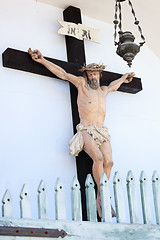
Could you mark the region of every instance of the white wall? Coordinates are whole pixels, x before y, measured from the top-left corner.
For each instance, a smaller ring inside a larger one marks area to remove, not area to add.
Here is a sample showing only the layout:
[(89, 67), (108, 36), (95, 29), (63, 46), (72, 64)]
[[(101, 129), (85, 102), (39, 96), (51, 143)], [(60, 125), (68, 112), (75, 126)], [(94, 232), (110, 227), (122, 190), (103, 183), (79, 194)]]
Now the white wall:
[[(73, 134), (72, 125), (70, 99), (69, 88), (68, 83), (51, 78), (36, 75), (2, 67), (2, 60), (0, 60), (0, 153), (1, 164), (0, 199), (8, 187), (14, 199), (15, 203), (15, 215), (20, 216), (17, 212), (18, 206), (18, 196), (23, 183), (27, 183), (31, 192), (31, 198), (33, 202), (32, 209), (36, 208), (36, 194), (34, 194), (41, 179), (45, 179), (48, 189), (51, 209), (50, 218), (54, 218), (54, 207), (52, 201), (52, 197), (54, 193), (54, 185), (57, 177), (61, 177), (67, 193), (67, 201), (70, 202), (70, 185), (72, 177), (76, 174), (75, 158), (69, 156), (68, 151), (68, 143)], [(160, 115), (160, 111), (158, 105), (160, 101), (159, 89), (160, 85), (159, 80), (159, 71), (160, 61), (145, 45), (141, 50), (133, 62), (133, 66), (130, 70), (126, 64), (115, 52), (115, 47), (113, 43), (113, 26), (87, 17), (83, 16), (83, 23), (88, 26), (100, 29), (99, 37), (102, 44), (85, 41), (85, 46), (87, 63), (94, 62), (102, 62), (107, 65), (107, 70), (122, 73), (130, 71), (135, 71), (136, 76), (142, 78), (143, 90), (135, 95), (118, 92), (110, 93), (107, 98), (107, 112), (105, 125), (109, 128), (112, 139), (113, 156), (114, 166), (111, 177), (112, 179), (114, 171), (119, 171), (124, 183), (128, 171), (131, 169), (136, 178), (137, 186), (141, 169), (145, 171), (150, 182), (152, 174), (155, 169), (159, 170), (159, 163), (160, 153), (158, 143), (159, 143), (160, 129), (159, 125)], [(62, 19), (62, 10), (54, 7), (31, 0), (14, 0), (14, 2), (1, 0), (0, 17), (0, 24), (1, 38), (0, 49), (1, 55), (7, 47), (9, 47), (25, 51), (30, 47), (40, 49), (45, 56), (66, 60), (65, 37), (56, 33), (60, 27), (56, 20)], [(32, 214), (37, 217), (37, 212), (35, 209)]]
[[(0, 152), (1, 166), (0, 174), (1, 178), (0, 185), (0, 200), (7, 188), (11, 191), (15, 205), (15, 216), (19, 216), (18, 210), (19, 206), (19, 194), (23, 184), (26, 183), (30, 189), (32, 202), (34, 203), (32, 207), (34, 217), (37, 216), (36, 206), (37, 202), (36, 197), (36, 193), (40, 180), (44, 179), (48, 188), (48, 193), (50, 197), (49, 202), (51, 211), (50, 218), (54, 218), (54, 187), (57, 177), (61, 177), (67, 193), (67, 201), (70, 201), (70, 185), (73, 177), (76, 173), (75, 158), (68, 155), (68, 143), (73, 134), (72, 123), (69, 87), (68, 83), (60, 80), (15, 70), (9, 69), (2, 67), (2, 59), (0, 59)], [(7, 47), (18, 49), (23, 51), (27, 51), (29, 47), (40, 49), (45, 56), (66, 60), (65, 38), (57, 33), (59, 26), (57, 20), (62, 18), (62, 10), (42, 4), (32, 0), (16, 0), (12, 2), (8, 0), (1, 3), (0, 14), (0, 25), (1, 37), (0, 50), (1, 55)]]

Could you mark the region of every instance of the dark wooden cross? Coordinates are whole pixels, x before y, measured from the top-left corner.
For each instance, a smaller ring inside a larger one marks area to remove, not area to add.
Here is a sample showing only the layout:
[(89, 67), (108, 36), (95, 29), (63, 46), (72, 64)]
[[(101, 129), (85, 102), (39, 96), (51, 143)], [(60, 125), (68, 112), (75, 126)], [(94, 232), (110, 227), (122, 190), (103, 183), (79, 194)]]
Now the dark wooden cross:
[[(42, 65), (38, 63), (33, 61), (28, 53), (21, 51), (9, 48), (7, 48), (3, 54), (3, 66), (6, 67), (25, 71), (38, 74), (55, 78), (58, 78), (48, 70)], [(86, 61), (85, 58), (84, 42), (75, 38), (69, 36), (65, 36), (67, 49), (68, 62), (63, 61), (46, 57), (45, 58), (50, 61), (58, 65), (68, 72), (78, 76), (82, 74), (78, 70), (83, 66)], [(82, 204), (83, 220), (87, 219), (86, 211), (85, 196), (85, 180), (88, 173), (91, 173), (92, 165), (92, 160), (83, 150), (76, 159), (77, 171), (78, 178), (81, 186), (82, 200)], [(70, 88), (72, 111), (73, 123), (74, 133), (76, 133), (76, 126), (80, 121), (78, 112), (77, 103), (77, 90), (74, 85), (70, 84)], [(68, 22), (72, 22), (77, 24), (82, 22), (80, 9), (70, 6), (63, 12), (64, 20)], [(142, 90), (141, 78), (136, 78), (134, 77), (133, 81), (128, 84), (122, 84), (118, 91), (126, 92), (134, 94)], [(101, 85), (108, 86), (110, 82), (122, 76), (121, 74), (105, 71), (104, 72), (101, 81)]]

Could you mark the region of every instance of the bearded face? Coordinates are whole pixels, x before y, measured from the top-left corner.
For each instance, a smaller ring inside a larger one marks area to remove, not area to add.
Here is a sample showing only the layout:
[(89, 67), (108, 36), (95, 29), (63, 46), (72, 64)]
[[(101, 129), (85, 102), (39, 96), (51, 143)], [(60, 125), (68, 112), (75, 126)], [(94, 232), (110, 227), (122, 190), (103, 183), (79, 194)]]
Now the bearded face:
[(96, 90), (100, 87), (99, 86), (100, 75), (99, 71), (87, 71), (88, 81), (89, 86), (93, 89)]
[(97, 80), (98, 79), (92, 78), (94, 79), (89, 80), (89, 82), (88, 82), (90, 87), (95, 90), (97, 90), (99, 86), (99, 84)]

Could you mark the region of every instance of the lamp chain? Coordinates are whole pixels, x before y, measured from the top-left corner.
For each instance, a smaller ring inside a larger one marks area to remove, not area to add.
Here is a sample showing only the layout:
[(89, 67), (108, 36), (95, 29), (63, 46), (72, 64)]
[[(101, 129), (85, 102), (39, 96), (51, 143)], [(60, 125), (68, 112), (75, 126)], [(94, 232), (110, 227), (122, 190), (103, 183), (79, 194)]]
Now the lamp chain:
[[(114, 27), (115, 30), (114, 35), (114, 41), (115, 45), (118, 45), (118, 42), (116, 41), (117, 35), (117, 24), (120, 31), (121, 33), (122, 31), (122, 14), (120, 0), (116, 0), (115, 7), (115, 14), (114, 18), (115, 17), (113, 22), (115, 26)], [(139, 43), (141, 47), (145, 42), (145, 38), (143, 34), (142, 33), (142, 28), (140, 27), (138, 19), (136, 17), (135, 12), (133, 8), (133, 6), (130, 0), (128, 0), (128, 2), (131, 8), (131, 11), (134, 17), (135, 21), (134, 23), (138, 26), (138, 29), (140, 33), (141, 39), (142, 37), (143, 42), (141, 42)], [(118, 19), (118, 10), (119, 12), (119, 22)]]
[[(119, 13), (119, 17), (120, 21), (118, 21), (118, 14), (119, 6), (121, 11), (121, 8), (119, 0), (116, 0), (115, 7), (115, 17), (113, 22), (114, 24), (115, 33), (114, 34), (114, 41), (115, 45), (118, 45), (118, 42), (116, 41), (117, 35), (117, 23), (120, 30), (120, 27), (122, 30), (122, 22), (121, 24), (122, 17), (121, 13)], [(119, 1), (119, 5), (118, 3)]]
[(135, 12), (133, 8), (133, 6), (130, 0), (128, 0), (130, 7), (131, 7), (131, 11), (135, 19), (135, 22), (134, 22), (138, 27), (138, 29), (140, 33), (141, 37), (143, 41), (143, 42), (140, 43), (140, 47), (141, 46), (145, 43), (145, 38), (143, 34), (142, 33), (142, 29), (139, 24), (139, 22), (136, 17)]
[(117, 15), (118, 7), (117, 0), (116, 0), (115, 9), (115, 14), (113, 24), (114, 22), (114, 30), (115, 28), (114, 37), (114, 42), (116, 46), (117, 44), (116, 40), (117, 34), (117, 28), (118, 20), (116, 19), (118, 19)]
[(119, 11), (119, 30), (122, 31), (122, 16), (121, 7), (120, 0), (118, 5)]

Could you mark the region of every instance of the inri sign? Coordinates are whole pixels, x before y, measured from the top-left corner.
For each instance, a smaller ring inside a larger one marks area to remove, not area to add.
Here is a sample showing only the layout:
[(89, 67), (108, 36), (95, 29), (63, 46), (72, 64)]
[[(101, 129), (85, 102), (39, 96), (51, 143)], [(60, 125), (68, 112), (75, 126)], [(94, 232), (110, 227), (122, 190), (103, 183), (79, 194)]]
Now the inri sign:
[(62, 27), (62, 28), (59, 29), (58, 33), (60, 34), (74, 37), (80, 40), (81, 40), (85, 39), (90, 40), (97, 43), (101, 43), (100, 42), (97, 36), (99, 30), (87, 27), (82, 24), (77, 24), (70, 22), (62, 21), (58, 20), (58, 21)]

